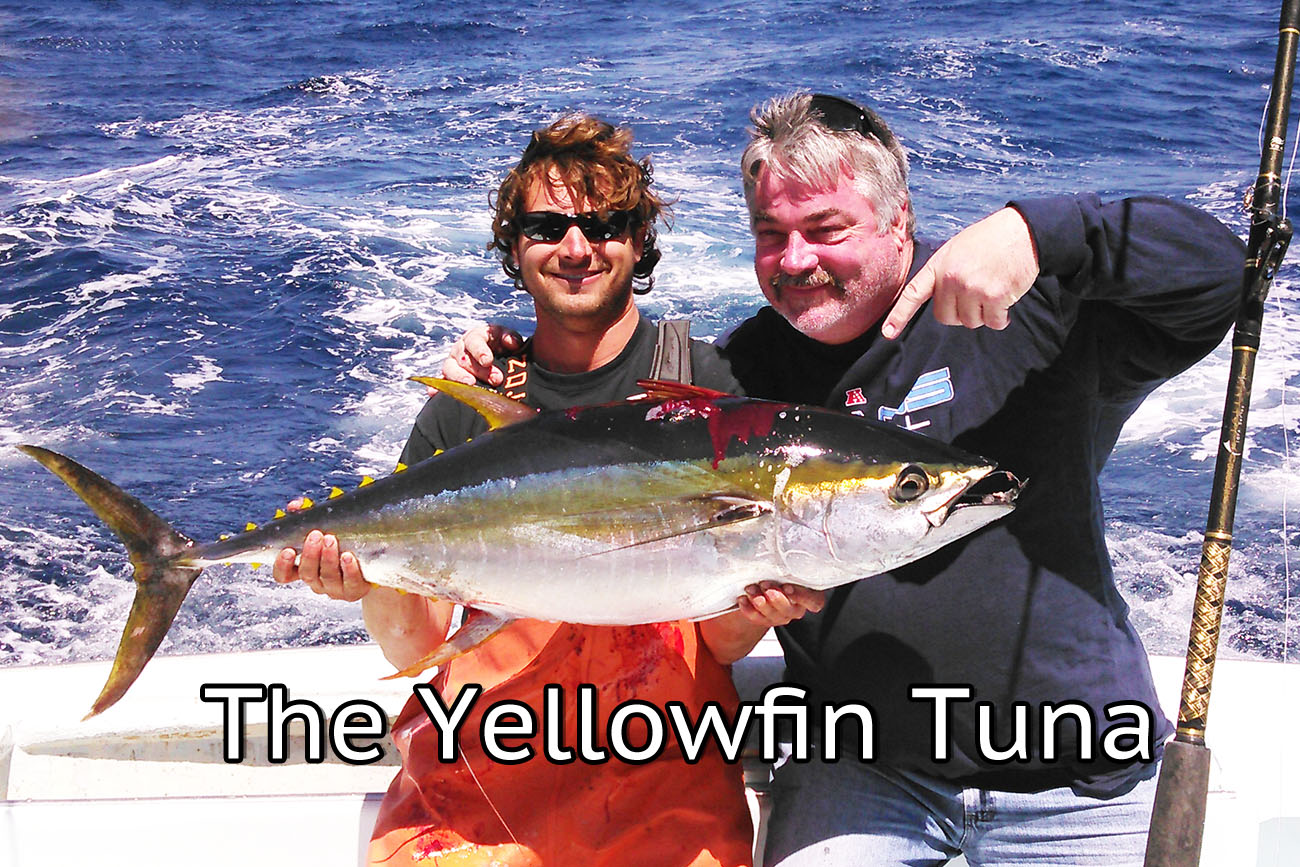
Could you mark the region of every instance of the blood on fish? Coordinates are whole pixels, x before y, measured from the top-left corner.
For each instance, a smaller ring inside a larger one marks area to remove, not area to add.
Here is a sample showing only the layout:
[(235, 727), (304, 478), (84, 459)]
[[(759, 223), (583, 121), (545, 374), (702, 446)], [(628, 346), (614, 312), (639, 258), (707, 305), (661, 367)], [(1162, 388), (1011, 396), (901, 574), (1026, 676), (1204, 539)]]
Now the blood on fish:
[(715, 470), (723, 458), (731, 438), (739, 439), (743, 444), (748, 444), (750, 436), (764, 437), (770, 434), (778, 410), (786, 408), (782, 405), (766, 403), (745, 403), (733, 409), (723, 410), (706, 417), (714, 451), (714, 460), (712, 465)]
[(725, 456), (725, 451), (732, 437), (747, 445), (751, 436), (766, 436), (770, 434), (778, 412), (788, 409), (786, 404), (747, 402), (733, 408), (722, 408), (715, 400), (707, 398), (669, 399), (660, 403), (647, 414), (647, 421), (656, 420), (665, 416), (681, 419), (692, 417), (705, 418), (713, 446), (714, 458), (711, 466), (716, 469)]

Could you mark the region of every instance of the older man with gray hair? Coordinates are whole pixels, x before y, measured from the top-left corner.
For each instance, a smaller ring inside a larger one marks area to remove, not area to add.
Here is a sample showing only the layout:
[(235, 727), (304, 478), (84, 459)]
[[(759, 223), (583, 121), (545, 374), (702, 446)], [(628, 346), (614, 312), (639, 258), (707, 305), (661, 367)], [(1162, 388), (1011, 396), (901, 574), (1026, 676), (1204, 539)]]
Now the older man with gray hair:
[(753, 137), (742, 159), (743, 182), (755, 240), (755, 271), (769, 306), (736, 329), (726, 348), (748, 394), (825, 405), (909, 428), (981, 454), (1029, 482), (1013, 515), (917, 563), (830, 592), (823, 610), (779, 629), (789, 680), (807, 685), (815, 702), (864, 702), (875, 712), (875, 762), (825, 755), (777, 769), (768, 860), (781, 865), (941, 864), (963, 852), (972, 864), (1141, 864), (1161, 743), (1172, 730), (1160, 712), (1144, 650), (1116, 587), (1105, 542), (1098, 476), (1126, 420), (1149, 392), (1214, 349), (1235, 317), (1243, 256), (1242, 243), (1215, 219), (1188, 206), (1149, 196), (1105, 204), (1092, 195), (1018, 200), (936, 249), (914, 238), (905, 153), (875, 112), (834, 96), (799, 94), (771, 101), (753, 113)]

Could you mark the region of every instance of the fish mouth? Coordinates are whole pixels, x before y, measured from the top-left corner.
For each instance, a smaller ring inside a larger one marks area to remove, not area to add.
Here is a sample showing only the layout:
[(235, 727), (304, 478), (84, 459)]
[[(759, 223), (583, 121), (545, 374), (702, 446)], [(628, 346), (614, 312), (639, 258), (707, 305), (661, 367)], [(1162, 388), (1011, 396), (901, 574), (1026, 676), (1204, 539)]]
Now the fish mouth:
[(925, 514), (932, 526), (938, 527), (961, 510), (977, 507), (995, 507), (1007, 510), (1013, 509), (1017, 499), (1025, 485), (1007, 470), (991, 470), (941, 507)]
[(1008, 471), (994, 470), (973, 484), (954, 501), (949, 512), (970, 506), (1013, 506), (1025, 484)]

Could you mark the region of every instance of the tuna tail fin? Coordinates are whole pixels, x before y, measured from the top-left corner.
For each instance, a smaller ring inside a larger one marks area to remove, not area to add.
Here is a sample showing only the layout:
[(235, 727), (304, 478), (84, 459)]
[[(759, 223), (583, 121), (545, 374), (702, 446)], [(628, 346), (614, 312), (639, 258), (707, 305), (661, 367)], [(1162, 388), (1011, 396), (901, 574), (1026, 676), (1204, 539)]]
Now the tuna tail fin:
[(137, 585), (136, 593), (108, 680), (86, 718), (97, 715), (120, 699), (134, 682), (162, 641), (189, 589), (201, 571), (200, 567), (177, 565), (178, 556), (194, 545), (191, 540), (174, 530), (161, 518), (136, 499), (99, 475), (64, 456), (36, 446), (20, 445), (19, 449), (64, 481), (124, 542), (130, 556)]

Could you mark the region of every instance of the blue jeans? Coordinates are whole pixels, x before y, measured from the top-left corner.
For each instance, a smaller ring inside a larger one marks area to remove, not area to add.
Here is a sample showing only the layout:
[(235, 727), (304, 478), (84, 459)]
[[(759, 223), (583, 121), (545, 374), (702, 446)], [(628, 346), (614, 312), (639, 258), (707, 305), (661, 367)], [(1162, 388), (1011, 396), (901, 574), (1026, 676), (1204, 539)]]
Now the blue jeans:
[(1111, 867), (1142, 864), (1156, 783), (1155, 773), (1125, 794), (1105, 800), (1077, 795), (1067, 787), (1029, 794), (965, 788), (940, 779), (849, 760), (828, 764), (816, 758), (806, 763), (787, 762), (776, 771), (773, 786), (774, 800), (764, 859), (770, 867), (839, 867), (867, 865), (942, 865), (962, 853), (970, 865), (1033, 865)]

